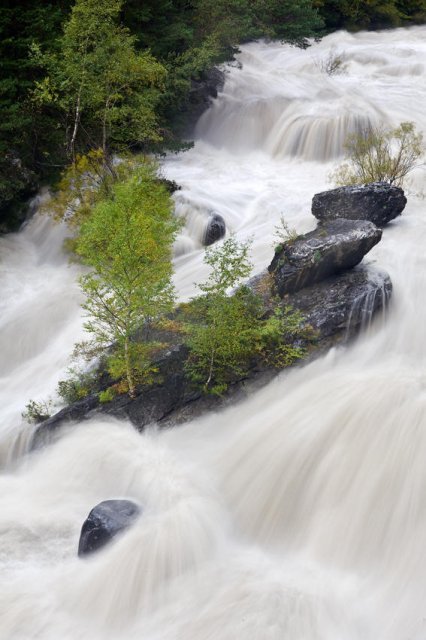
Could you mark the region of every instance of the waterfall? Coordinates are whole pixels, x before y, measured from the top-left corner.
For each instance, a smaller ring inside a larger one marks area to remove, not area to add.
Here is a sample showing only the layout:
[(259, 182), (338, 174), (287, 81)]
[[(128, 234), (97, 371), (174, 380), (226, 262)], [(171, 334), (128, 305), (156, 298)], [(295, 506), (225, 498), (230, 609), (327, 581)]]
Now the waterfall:
[[(32, 431), (20, 415), (29, 399), (55, 398), (56, 383), (65, 374), (73, 344), (83, 336), (77, 265), (70, 266), (61, 246), (67, 231), (39, 213), (18, 233), (0, 238), (0, 467), (0, 637), (9, 640), (238, 640), (424, 640), (426, 592), (426, 331), (426, 229), (423, 168), (413, 174), (406, 211), (385, 229), (382, 240), (364, 262), (389, 271), (395, 289), (386, 318), (371, 322), (369, 295), (356, 303), (352, 314), (366, 325), (363, 335), (349, 346), (336, 348), (307, 366), (286, 372), (241, 403), (164, 432), (154, 426), (141, 435), (125, 422), (101, 417), (66, 427), (53, 444), (25, 456)], [(195, 148), (163, 160), (163, 174), (183, 187), (174, 194), (177, 213), (187, 221), (175, 248), (176, 285), (181, 299), (188, 299), (206, 273), (201, 242), (208, 217), (216, 211), (239, 240), (252, 238), (255, 269), (264, 269), (272, 258), (275, 228), (281, 217), (301, 234), (316, 226), (309, 207), (313, 194), (331, 187), (327, 177), (342, 158), (345, 136), (377, 122), (391, 126), (410, 120), (424, 133), (426, 27), (372, 33), (334, 33), (306, 50), (276, 43), (255, 42), (242, 46), (237, 65), (227, 67), (225, 88), (197, 124)], [(77, 559), (79, 531), (90, 509), (101, 500), (119, 497), (135, 499), (144, 509), (136, 524), (107, 548), (89, 559)], [(327, 75), (322, 62), (337, 51), (345, 64), (340, 73)]]

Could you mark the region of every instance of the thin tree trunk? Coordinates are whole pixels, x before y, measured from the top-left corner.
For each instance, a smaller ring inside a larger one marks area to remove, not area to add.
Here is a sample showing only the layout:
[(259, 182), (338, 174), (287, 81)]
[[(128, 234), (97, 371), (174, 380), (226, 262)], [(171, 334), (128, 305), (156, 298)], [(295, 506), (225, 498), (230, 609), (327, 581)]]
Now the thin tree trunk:
[(107, 118), (107, 114), (109, 106), (110, 99), (108, 97), (105, 105), (103, 117), (102, 130), (102, 148), (104, 156), (106, 159), (107, 151), (106, 147), (107, 139), (107, 124), (106, 122)]
[(126, 372), (126, 376), (129, 389), (129, 394), (131, 398), (135, 398), (135, 385), (133, 379), (131, 368), (130, 356), (129, 349), (129, 338), (126, 336), (124, 344), (125, 358)]
[(205, 388), (208, 389), (208, 387), (212, 379), (214, 362), (215, 350), (213, 349), (211, 353), (209, 370), (209, 374), (207, 380), (205, 384)]
[(82, 84), (80, 84), (77, 99), (75, 114), (73, 131), (70, 143), (70, 152), (72, 159), (73, 163), (75, 163), (76, 156), (75, 153), (75, 145), (81, 113), (81, 98)]

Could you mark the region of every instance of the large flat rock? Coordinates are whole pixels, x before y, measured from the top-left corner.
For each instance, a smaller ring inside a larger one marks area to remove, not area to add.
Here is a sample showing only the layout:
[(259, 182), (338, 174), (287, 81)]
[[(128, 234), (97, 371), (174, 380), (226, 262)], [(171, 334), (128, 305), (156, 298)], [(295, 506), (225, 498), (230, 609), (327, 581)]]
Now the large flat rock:
[(273, 275), (275, 289), (280, 297), (290, 293), (294, 293), (359, 264), (363, 258), (381, 239), (382, 231), (369, 221), (337, 219), (319, 225), (315, 230), (296, 239), (285, 243), (276, 252), (268, 270)]

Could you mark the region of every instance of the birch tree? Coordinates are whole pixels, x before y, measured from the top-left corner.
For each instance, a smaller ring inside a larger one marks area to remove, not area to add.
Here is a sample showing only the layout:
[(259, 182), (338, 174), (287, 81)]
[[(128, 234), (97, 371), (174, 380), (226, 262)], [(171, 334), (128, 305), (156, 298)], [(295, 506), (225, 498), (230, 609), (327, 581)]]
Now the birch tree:
[(93, 352), (106, 355), (109, 371), (113, 378), (120, 382), (120, 390), (134, 397), (138, 384), (150, 381), (152, 376), (151, 353), (155, 345), (137, 336), (151, 322), (173, 308), (174, 292), (172, 284), (171, 246), (178, 228), (178, 224), (172, 214), (170, 197), (165, 187), (156, 180), (154, 164), (146, 164), (138, 168), (130, 179), (114, 185), (112, 198), (98, 204), (88, 219), (82, 224), (76, 246), (76, 252), (92, 270), (79, 281), (87, 299), (83, 306), (87, 314), (86, 329), (91, 336), (89, 345)]

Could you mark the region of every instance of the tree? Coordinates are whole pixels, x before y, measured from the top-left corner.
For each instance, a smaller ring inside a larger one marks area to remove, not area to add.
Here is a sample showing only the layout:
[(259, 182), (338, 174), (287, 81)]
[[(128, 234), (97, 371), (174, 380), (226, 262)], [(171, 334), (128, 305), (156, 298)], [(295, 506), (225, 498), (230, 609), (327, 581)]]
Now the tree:
[(251, 349), (253, 311), (250, 307), (255, 301), (247, 288), (240, 288), (233, 297), (228, 296), (229, 289), (236, 286), (242, 279), (248, 277), (252, 267), (248, 259), (249, 245), (237, 242), (232, 236), (223, 243), (222, 247), (206, 250), (205, 262), (212, 270), (208, 280), (198, 286), (203, 295), (194, 301), (196, 322), (190, 325), (188, 342), (190, 349), (190, 356), (187, 366), (187, 371), (192, 379), (206, 391), (221, 394), (226, 388), (235, 375), (244, 375)]
[(378, 181), (382, 181), (399, 186), (403, 184), (405, 177), (418, 165), (417, 161), (424, 152), (423, 137), (421, 133), (417, 133), (413, 123), (405, 122), (392, 129), (381, 126), (368, 128), (357, 134), (350, 135), (345, 145), (346, 153), (346, 161), (331, 175), (331, 179), (338, 185), (345, 185), (364, 184)]
[(54, 103), (60, 108), (65, 118), (66, 142), (68, 157), (75, 162), (78, 147), (83, 150), (101, 148), (106, 159), (111, 149), (120, 149), (124, 146), (158, 141), (160, 137), (155, 109), (166, 75), (165, 69), (148, 51), (136, 52), (135, 47), (136, 38), (118, 22), (124, 0), (77, 0), (65, 25), (59, 54), (43, 53), (36, 46), (33, 51), (34, 57), (44, 64), (48, 72), (44, 79), (36, 83), (35, 100), (45, 104)]
[[(311, 328), (305, 326), (301, 314), (288, 307), (278, 304), (272, 313), (265, 309), (262, 298), (248, 286), (239, 283), (250, 274), (251, 266), (248, 256), (250, 243), (240, 243), (231, 237), (220, 246), (206, 251), (205, 261), (212, 269), (206, 282), (198, 285), (202, 295), (192, 301), (192, 321), (187, 328), (190, 353), (186, 368), (189, 377), (207, 393), (222, 394), (231, 383), (245, 376), (253, 363), (260, 360), (270, 366), (280, 368), (288, 366), (305, 354), (304, 344), (314, 337)], [(237, 289), (229, 296), (229, 290), (238, 285)]]
[(108, 367), (113, 378), (121, 380), (120, 390), (127, 391), (134, 397), (137, 383), (150, 381), (153, 372), (150, 362), (150, 355), (155, 345), (146, 340), (137, 340), (137, 331), (146, 330), (151, 321), (168, 311), (173, 307), (174, 295), (172, 284), (171, 246), (178, 228), (178, 223), (172, 215), (170, 197), (165, 187), (156, 180), (155, 165), (146, 163), (137, 169), (132, 177), (121, 183), (116, 183), (113, 188), (113, 197), (97, 204), (89, 218), (83, 222), (76, 244), (76, 252), (93, 270), (81, 278), (81, 286), (86, 296), (84, 308), (89, 316), (84, 328), (93, 336), (88, 346), (93, 352), (107, 354)]

